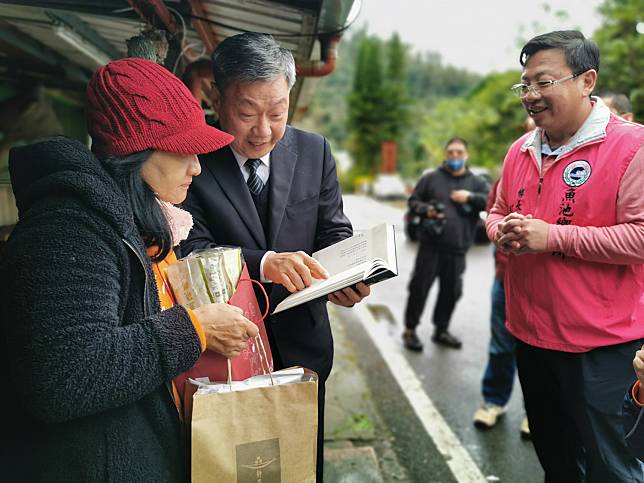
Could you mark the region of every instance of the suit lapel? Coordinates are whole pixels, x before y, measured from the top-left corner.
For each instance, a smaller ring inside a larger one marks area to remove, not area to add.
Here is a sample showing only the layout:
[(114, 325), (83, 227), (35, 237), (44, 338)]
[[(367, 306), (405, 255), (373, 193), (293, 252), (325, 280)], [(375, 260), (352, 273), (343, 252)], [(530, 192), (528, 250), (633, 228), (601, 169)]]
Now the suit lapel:
[(284, 138), (277, 144), (271, 153), (270, 169), (269, 198), (269, 247), (273, 247), (281, 225), (289, 196), (297, 158), (296, 153), (292, 151), (289, 143), (290, 135), (288, 126)]
[(257, 210), (248, 189), (238, 164), (230, 148), (226, 147), (202, 157), (205, 166), (212, 175), (226, 196), (239, 214), (242, 221), (246, 226), (260, 248), (265, 250), (267, 248), (266, 239)]

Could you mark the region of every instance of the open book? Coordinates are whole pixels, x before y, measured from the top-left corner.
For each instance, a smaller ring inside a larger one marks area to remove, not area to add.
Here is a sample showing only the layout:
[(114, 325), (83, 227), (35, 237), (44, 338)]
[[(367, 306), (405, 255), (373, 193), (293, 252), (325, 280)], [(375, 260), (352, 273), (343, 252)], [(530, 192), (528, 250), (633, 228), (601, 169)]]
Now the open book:
[(375, 226), (370, 229), (358, 231), (351, 237), (314, 253), (312, 255), (329, 273), (329, 278), (325, 280), (314, 279), (312, 285), (298, 292), (291, 294), (275, 307), (274, 314), (327, 295), (343, 288), (353, 286), (359, 282), (363, 282), (368, 285), (388, 279), (398, 275), (394, 227), (393, 225), (383, 223)]

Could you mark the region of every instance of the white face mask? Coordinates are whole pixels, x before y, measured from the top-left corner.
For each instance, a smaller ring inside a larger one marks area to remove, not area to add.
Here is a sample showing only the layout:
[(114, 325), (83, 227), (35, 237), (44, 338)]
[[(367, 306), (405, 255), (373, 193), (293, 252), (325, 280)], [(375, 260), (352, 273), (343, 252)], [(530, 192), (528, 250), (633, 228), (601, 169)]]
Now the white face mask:
[(177, 207), (170, 203), (157, 199), (157, 201), (161, 207), (170, 228), (173, 242), (173, 246), (177, 246), (183, 240), (187, 239), (189, 233), (193, 226), (193, 220), (192, 216), (189, 212)]

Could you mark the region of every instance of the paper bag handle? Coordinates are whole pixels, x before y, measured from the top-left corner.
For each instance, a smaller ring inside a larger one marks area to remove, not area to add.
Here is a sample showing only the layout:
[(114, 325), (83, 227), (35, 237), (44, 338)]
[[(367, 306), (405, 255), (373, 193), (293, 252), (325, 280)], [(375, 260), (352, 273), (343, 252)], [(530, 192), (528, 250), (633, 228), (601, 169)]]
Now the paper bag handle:
[(253, 279), (249, 278), (240, 278), (238, 282), (250, 282), (257, 285), (261, 290), (265, 298), (266, 305), (266, 309), (264, 313), (261, 317), (261, 321), (264, 321), (265, 319), (268, 315), (270, 308), (270, 303), (269, 298), (265, 289), (261, 283)]
[[(273, 380), (268, 359), (261, 336), (259, 334), (254, 338), (258, 343), (261, 352), (259, 352), (261, 365), (265, 375), (268, 374), (271, 381), (271, 385), (275, 385)], [(269, 298), (265, 289), (261, 283), (251, 278), (240, 278), (238, 283), (245, 282), (250, 282), (259, 286), (265, 298), (266, 306), (265, 312), (261, 316), (261, 321), (263, 322), (269, 313), (270, 307), (270, 303)], [(230, 358), (227, 358), (227, 369), (228, 373), (227, 378), (228, 385), (232, 388), (232, 370)]]

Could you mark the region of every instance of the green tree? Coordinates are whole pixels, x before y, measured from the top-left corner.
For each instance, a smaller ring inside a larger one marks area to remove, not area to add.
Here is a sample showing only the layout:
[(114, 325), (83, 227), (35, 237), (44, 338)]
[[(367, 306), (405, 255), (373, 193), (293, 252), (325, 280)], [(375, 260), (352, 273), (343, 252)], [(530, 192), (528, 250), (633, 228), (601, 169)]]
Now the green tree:
[(384, 129), (386, 125), (382, 108), (385, 91), (383, 80), (383, 69), (381, 51), (381, 43), (376, 37), (365, 37), (362, 41), (359, 48), (352, 90), (348, 99), (348, 127), (350, 134), (348, 142), (348, 148), (354, 160), (353, 175), (372, 175), (377, 172), (380, 162), (380, 154), (381, 144), (384, 139)]
[(643, 6), (642, 0), (605, 0), (599, 9), (603, 21), (601, 26), (594, 34), (594, 40), (598, 43), (601, 54), (600, 74), (598, 82), (598, 90), (610, 90), (623, 93), (630, 97), (636, 119), (641, 123), (644, 118), (644, 35), (637, 32), (637, 24), (644, 21)]
[(387, 44), (387, 57), (386, 74), (383, 89), (383, 102), (381, 116), (383, 117), (384, 127), (383, 137), (388, 140), (395, 141), (400, 144), (401, 136), (406, 130), (410, 122), (409, 109), (410, 99), (407, 92), (406, 75), (406, 52), (407, 48), (402, 43), (398, 34), (394, 33)]
[(492, 74), (484, 78), (466, 97), (450, 98), (439, 101), (425, 121), (422, 136), (423, 142), (435, 166), (443, 160), (444, 143), (450, 138), (456, 136), (464, 137), (470, 143), (470, 161), (475, 165), (494, 168), (500, 165), (510, 144), (524, 132), (524, 123), (527, 116), (519, 101), (509, 88), (519, 78), (520, 72), (511, 70), (504, 73)]

